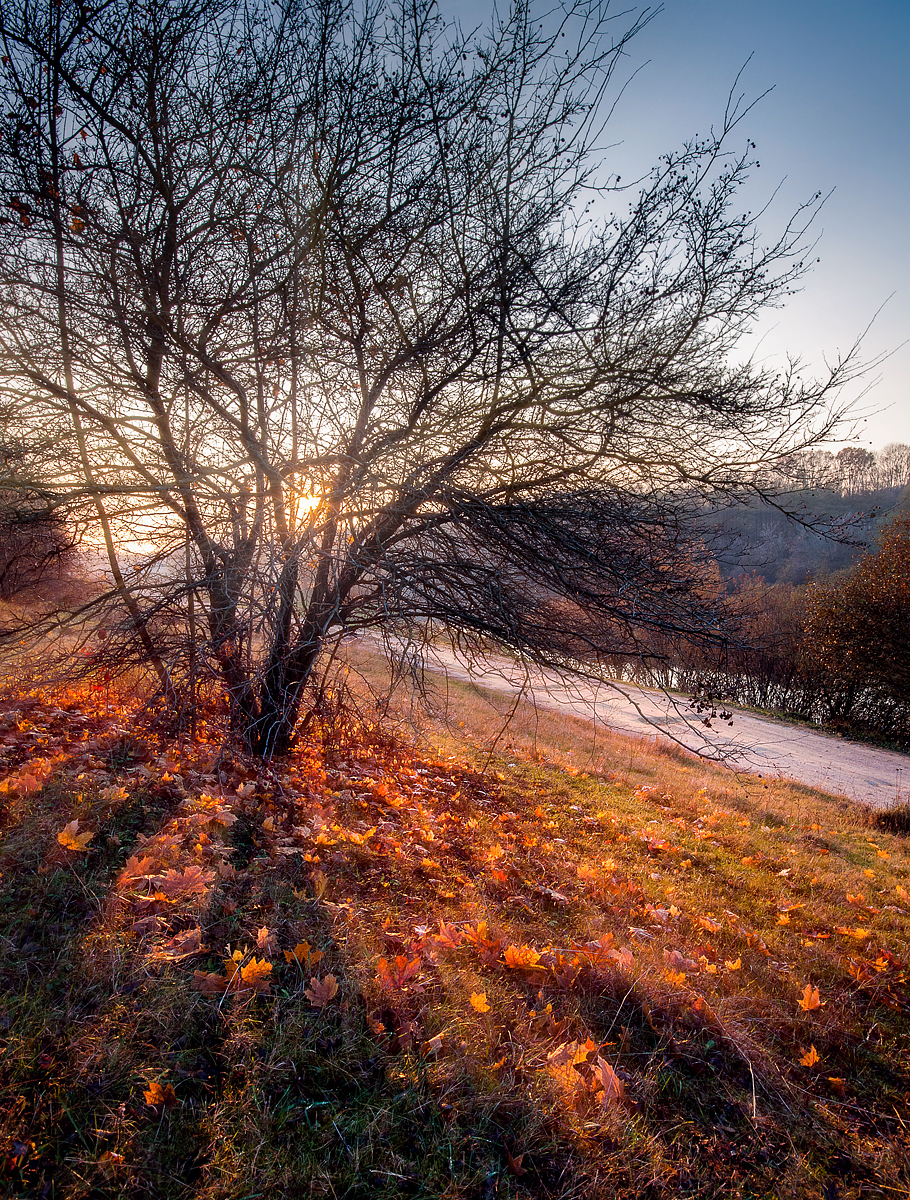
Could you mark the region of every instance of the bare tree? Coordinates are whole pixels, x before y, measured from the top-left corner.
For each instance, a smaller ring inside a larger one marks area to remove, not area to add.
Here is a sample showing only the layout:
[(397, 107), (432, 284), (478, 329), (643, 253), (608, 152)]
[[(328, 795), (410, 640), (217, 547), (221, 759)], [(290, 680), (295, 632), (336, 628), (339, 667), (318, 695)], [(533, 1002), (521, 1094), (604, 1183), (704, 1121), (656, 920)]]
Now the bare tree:
[[(275, 4), (113, 0), (75, 9), (40, 0), (0, 16), (3, 60), (1, 385), (35, 424), (58, 429), (73, 445), (72, 461), (55, 475), (56, 494), (91, 504), (123, 617), (120, 653), (133, 646), (174, 698), (198, 669), (222, 681), (246, 745), (265, 756), (287, 750), (315, 664), (328, 641), (350, 630), (441, 622), (457, 636), (489, 636), (546, 660), (578, 640), (601, 651), (654, 655), (653, 638), (723, 638), (716, 598), (700, 579), (699, 504), (757, 483), (773, 463), (831, 434), (834, 394), (851, 369), (845, 362), (819, 382), (769, 372), (736, 354), (757, 313), (784, 298), (804, 267), (800, 251), (811, 204), (767, 247), (735, 204), (751, 162), (729, 146), (746, 110), (733, 101), (718, 131), (663, 158), (651, 176), (623, 192), (598, 151), (616, 66), (642, 23), (598, 0), (576, 0), (545, 18), (521, 1), (481, 35), (445, 23), (430, 0), (280, 0)], [(137, 563), (132, 575), (119, 566), (125, 546)]]

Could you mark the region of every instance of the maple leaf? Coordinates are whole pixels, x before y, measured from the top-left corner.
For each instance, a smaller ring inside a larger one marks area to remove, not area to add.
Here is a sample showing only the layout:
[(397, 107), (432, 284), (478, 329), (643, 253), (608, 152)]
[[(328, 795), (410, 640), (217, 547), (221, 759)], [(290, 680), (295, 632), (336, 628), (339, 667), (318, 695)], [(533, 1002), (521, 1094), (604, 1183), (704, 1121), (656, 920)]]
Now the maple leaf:
[(627, 971), (631, 970), (634, 964), (634, 959), (631, 951), (627, 948), (614, 949), (609, 952), (610, 956), (617, 965), (622, 969)]
[(159, 1082), (153, 1081), (143, 1093), (144, 1099), (149, 1106), (171, 1109), (177, 1106), (178, 1102), (173, 1086), (168, 1082), (163, 1088)]
[(102, 790), (101, 795), (102, 799), (111, 802), (128, 799), (129, 793), (123, 786), (112, 785)]
[(611, 961), (610, 956), (613, 946), (614, 939), (612, 933), (604, 933), (600, 939), (588, 941), (583, 946), (573, 945), (580, 958), (586, 960), (592, 966), (605, 966)]
[(90, 830), (79, 834), (79, 820), (77, 819), (68, 823), (57, 835), (57, 840), (64, 848), (76, 852), (84, 851), (94, 835)]
[(314, 1007), (322, 1008), (338, 993), (338, 985), (334, 975), (328, 974), (322, 980), (314, 979), (304, 988), (304, 993)]
[(800, 1007), (807, 1012), (820, 1008), (822, 1005), (819, 994), (818, 989), (807, 984), (804, 989), (802, 997), (798, 1002)]
[(147, 879), (154, 873), (155, 865), (155, 859), (149, 856), (145, 856), (140, 859), (136, 856), (131, 856), (122, 869), (119, 876), (119, 882), (122, 886), (134, 880)]
[(582, 1090), (584, 1086), (584, 1080), (577, 1068), (588, 1064), (589, 1058), (599, 1050), (598, 1044), (588, 1039), (583, 1044), (576, 1041), (565, 1043), (549, 1054), (547, 1060), (548, 1070), (555, 1080), (568, 1091)]
[(687, 958), (678, 950), (668, 950), (664, 949), (663, 954), (665, 960), (670, 968), (676, 971), (687, 971), (696, 970), (698, 965), (695, 960)]
[(220, 975), (216, 972), (209, 973), (196, 970), (193, 977), (194, 987), (204, 995), (220, 995), (225, 991), (230, 981), (228, 977)]
[(719, 932), (722, 928), (722, 923), (716, 921), (706, 916), (699, 916), (697, 922), (700, 927), (705, 930), (712, 933)]
[(235, 971), (230, 980), (230, 985), (233, 990), (242, 991), (264, 992), (268, 990), (270, 983), (269, 977), (272, 971), (272, 964), (254, 957), (250, 961)]
[(511, 944), (505, 948), (503, 956), (506, 966), (512, 969), (521, 969), (535, 971), (542, 971), (543, 969), (540, 965), (540, 954), (530, 946), (522, 944), (517, 946)]
[(725, 960), (725, 965), (728, 970), (732, 972), (740, 970), (742, 965), (741, 957), (738, 957), (734, 960)]
[(416, 978), (420, 969), (420, 958), (409, 960), (406, 955), (397, 955), (392, 965), (384, 957), (380, 959), (377, 965), (377, 980), (385, 989), (390, 991), (403, 990)]
[(485, 992), (473, 992), (469, 998), (469, 1002), (476, 1011), (482, 1014), (490, 1011), (490, 1006)]
[(180, 932), (160, 946), (161, 952), (174, 959), (185, 957), (199, 952), (202, 948), (202, 935), (201, 930), (198, 926), (191, 929)]
[(215, 877), (214, 872), (207, 872), (197, 865), (193, 865), (180, 872), (174, 869), (170, 869), (162, 876), (157, 877), (152, 881), (155, 887), (159, 890), (169, 899), (175, 899), (181, 896), (205, 896), (210, 889)]
[(848, 892), (846, 895), (847, 902), (854, 905), (861, 905), (865, 903), (865, 898), (863, 894), (853, 894)]
[(452, 950), (456, 949), (461, 945), (463, 938), (461, 933), (454, 924), (447, 923), (440, 917), (439, 924), (439, 933), (436, 938), (437, 942), (442, 948)]
[(680, 986), (686, 982), (686, 975), (682, 972), (677, 972), (670, 970), (664, 972), (664, 977), (667, 982), (674, 986)]
[(812, 1045), (809, 1050), (799, 1058), (800, 1065), (810, 1068), (814, 1066), (820, 1061), (820, 1057), (814, 1045)]
[(275, 933), (270, 932), (268, 928), (264, 926), (257, 931), (256, 945), (259, 950), (265, 953), (274, 953), (277, 949)]
[(603, 1095), (600, 1100), (603, 1107), (623, 1101), (625, 1090), (624, 1085), (613, 1069), (601, 1056), (597, 1055), (592, 1064), (593, 1077), (595, 1084), (595, 1090), (603, 1089)]
[(284, 950), (284, 957), (288, 963), (295, 961), (299, 964), (311, 967), (315, 966), (324, 956), (324, 952), (319, 950), (315, 950), (311, 948), (308, 942), (304, 942), (298, 943), (292, 951)]

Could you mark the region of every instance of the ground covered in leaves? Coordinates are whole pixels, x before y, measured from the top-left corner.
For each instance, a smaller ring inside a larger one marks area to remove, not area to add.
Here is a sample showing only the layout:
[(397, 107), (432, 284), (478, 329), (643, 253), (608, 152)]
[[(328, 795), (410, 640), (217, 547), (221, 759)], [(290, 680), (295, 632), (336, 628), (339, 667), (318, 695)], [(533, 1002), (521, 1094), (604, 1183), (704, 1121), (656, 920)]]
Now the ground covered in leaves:
[(139, 732), (128, 702), (105, 690), (7, 693), (0, 708), (0, 1179), (5, 1195), (52, 1197), (587, 1197), (895, 1197), (910, 1191), (910, 872), (905, 814), (884, 822), (801, 786), (742, 779), (688, 757), (618, 738), (601, 748), (596, 770), (582, 771), (536, 725), (533, 754), (512, 743), (498, 759), (482, 753), (476, 705), (458, 734), (410, 748), (362, 724), (312, 740), (277, 770), (264, 770), (222, 748), (222, 729), (201, 723), (192, 745)]

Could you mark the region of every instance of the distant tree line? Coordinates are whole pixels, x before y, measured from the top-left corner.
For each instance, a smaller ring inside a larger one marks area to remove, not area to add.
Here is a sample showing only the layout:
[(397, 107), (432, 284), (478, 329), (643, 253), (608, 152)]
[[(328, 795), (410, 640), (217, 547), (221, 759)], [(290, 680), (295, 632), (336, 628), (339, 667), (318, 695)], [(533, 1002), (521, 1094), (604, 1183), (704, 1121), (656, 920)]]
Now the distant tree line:
[(910, 512), (898, 512), (880, 531), (876, 545), (849, 570), (798, 585), (788, 582), (769, 585), (759, 574), (743, 575), (725, 584), (716, 579), (717, 603), (725, 609), (724, 624), (732, 634), (723, 648), (691, 643), (675, 647), (655, 641), (650, 664), (617, 659), (611, 665), (626, 677), (687, 691), (708, 701), (727, 701), (772, 711), (842, 731), (910, 746), (910, 539)]

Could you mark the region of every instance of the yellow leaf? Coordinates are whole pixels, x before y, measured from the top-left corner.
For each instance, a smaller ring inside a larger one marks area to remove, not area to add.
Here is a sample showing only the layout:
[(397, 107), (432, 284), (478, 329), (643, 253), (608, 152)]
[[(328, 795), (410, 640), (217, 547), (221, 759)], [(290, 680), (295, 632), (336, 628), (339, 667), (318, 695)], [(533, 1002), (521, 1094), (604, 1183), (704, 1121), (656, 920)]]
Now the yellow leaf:
[(697, 924), (703, 929), (714, 934), (722, 929), (722, 924), (706, 916), (699, 916)]
[(272, 965), (264, 960), (259, 960), (254, 957), (235, 974), (232, 980), (233, 986), (238, 990), (251, 990), (259, 992), (267, 990), (269, 986), (269, 977), (272, 971)]
[(781, 926), (785, 926), (789, 924), (791, 919), (786, 913), (782, 913), (778, 915), (777, 924)]
[(682, 986), (686, 981), (686, 977), (685, 972), (668, 970), (664, 972), (664, 977), (667, 982), (674, 986)]
[(329, 974), (321, 980), (313, 979), (304, 989), (304, 993), (314, 1007), (322, 1008), (338, 993), (338, 986), (335, 977)]
[(805, 1011), (811, 1011), (820, 1008), (822, 1004), (819, 994), (818, 989), (807, 984), (804, 989), (802, 997), (799, 1001), (799, 1006)]
[(867, 878), (871, 879), (875, 878), (875, 872), (867, 868), (862, 872)]
[(57, 835), (58, 842), (65, 848), (69, 850), (79, 852), (85, 849), (95, 835), (90, 831), (79, 833), (79, 820), (76, 819), (66, 825)]
[(490, 1006), (485, 992), (475, 992), (470, 995), (469, 1001), (472, 1007), (479, 1013), (486, 1013), (490, 1011)]
[(741, 958), (740, 956), (735, 960), (725, 960), (725, 967), (732, 972), (740, 970), (742, 965)]
[(896, 887), (896, 891), (899, 898), (905, 901), (910, 902), (910, 895), (905, 888), (898, 884)]
[(809, 1051), (800, 1057), (799, 1061), (803, 1066), (811, 1068), (821, 1060), (814, 1045), (812, 1045)]

